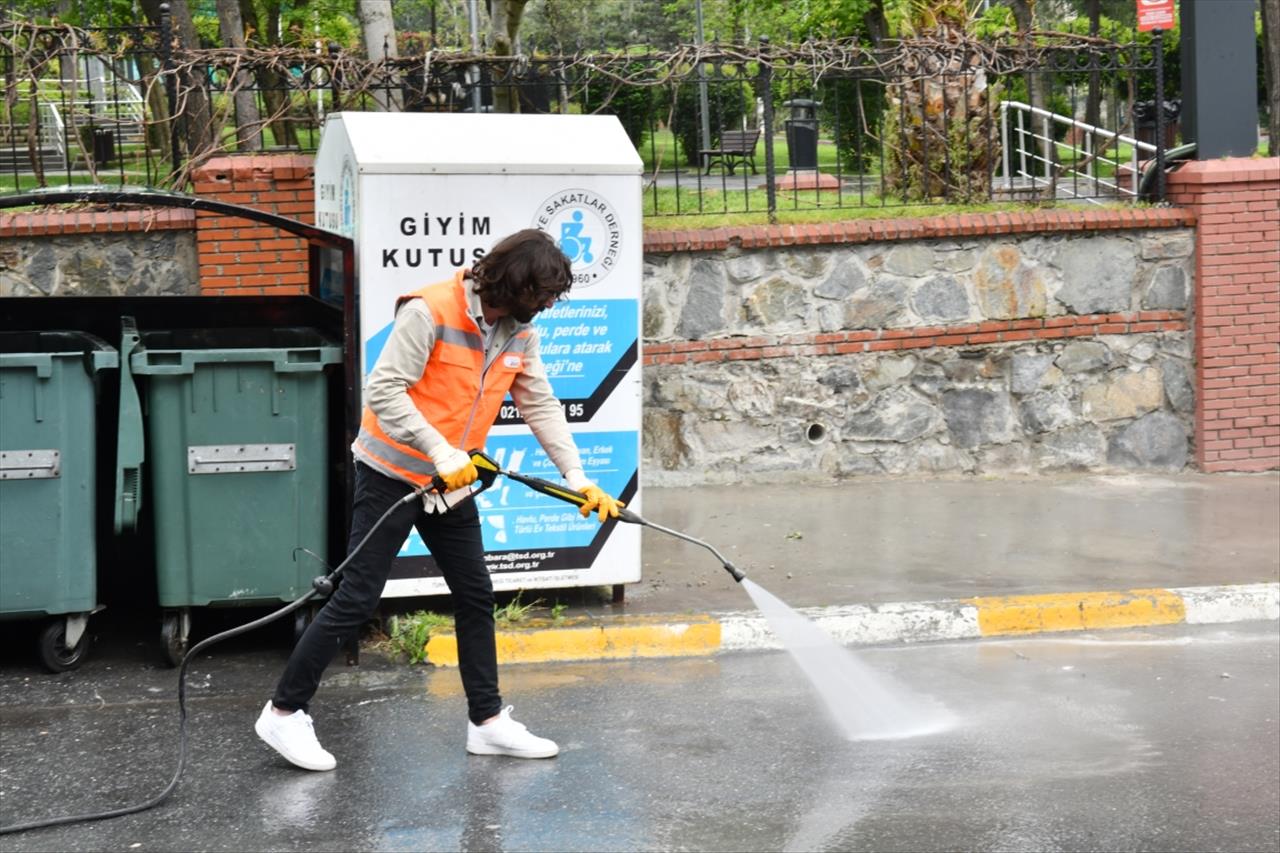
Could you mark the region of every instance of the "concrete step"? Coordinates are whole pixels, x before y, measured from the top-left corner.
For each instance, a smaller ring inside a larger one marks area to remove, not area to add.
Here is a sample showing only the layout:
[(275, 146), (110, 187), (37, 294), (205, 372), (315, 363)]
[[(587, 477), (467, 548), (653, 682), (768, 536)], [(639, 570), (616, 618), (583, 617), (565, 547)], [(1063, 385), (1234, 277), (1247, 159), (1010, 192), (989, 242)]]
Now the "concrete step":
[[(0, 172), (31, 172), (31, 159), (28, 150), (24, 147), (0, 147)], [(56, 148), (46, 147), (39, 150), (39, 156), (43, 167), (46, 171), (65, 168), (65, 163)]]

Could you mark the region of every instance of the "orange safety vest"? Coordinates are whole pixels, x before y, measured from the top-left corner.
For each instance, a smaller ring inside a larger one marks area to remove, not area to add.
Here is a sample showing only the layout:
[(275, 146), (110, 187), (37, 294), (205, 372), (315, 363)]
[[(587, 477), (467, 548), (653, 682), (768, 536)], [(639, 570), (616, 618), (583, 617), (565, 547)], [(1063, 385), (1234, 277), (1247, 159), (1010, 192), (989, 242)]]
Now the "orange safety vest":
[[(452, 446), (463, 449), (482, 447), (513, 381), (524, 369), (526, 349), (530, 334), (528, 326), (520, 327), (486, 366), (483, 335), (469, 311), (464, 270), (458, 271), (453, 278), (404, 295), (397, 300), (397, 308), (410, 299), (422, 298), (426, 303), (435, 321), (436, 339), (421, 378), (406, 390), (419, 412)], [(363, 412), (360, 431), (353, 447), (356, 458), (387, 475), (420, 486), (428, 484), (437, 470), (426, 453), (412, 446), (395, 440), (384, 431), (375, 413), (367, 405)]]

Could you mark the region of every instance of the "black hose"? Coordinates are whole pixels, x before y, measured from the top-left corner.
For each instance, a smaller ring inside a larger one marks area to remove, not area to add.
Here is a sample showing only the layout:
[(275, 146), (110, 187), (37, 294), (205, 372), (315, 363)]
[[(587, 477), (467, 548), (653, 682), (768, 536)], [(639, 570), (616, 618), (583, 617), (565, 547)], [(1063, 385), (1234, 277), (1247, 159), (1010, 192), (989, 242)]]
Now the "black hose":
[[(1156, 161), (1153, 159), (1147, 163), (1140, 177), (1137, 195), (1139, 199), (1149, 198), (1152, 193), (1152, 186), (1156, 183), (1157, 172)], [(1166, 168), (1180, 161), (1190, 159), (1197, 149), (1196, 143), (1192, 142), (1166, 150), (1164, 160)]]
[(183, 658), (178, 671), (179, 751), (177, 768), (168, 785), (156, 796), (140, 804), (100, 812), (53, 818), (0, 827), (0, 835), (5, 835), (82, 822), (110, 819), (140, 812), (156, 807), (168, 799), (177, 788), (185, 767), (187, 751), (187, 720), (185, 679), (189, 662), (200, 652), (217, 643), (262, 627), (296, 610), (319, 595), (322, 588), (332, 589), (332, 585), (350, 562), (362, 549), (373, 534), (389, 517), (398, 508), (420, 498), (426, 487), (413, 491), (390, 506), (340, 564), (332, 572), (313, 581), (313, 589), (287, 605), (263, 617), (207, 638), (193, 646)]

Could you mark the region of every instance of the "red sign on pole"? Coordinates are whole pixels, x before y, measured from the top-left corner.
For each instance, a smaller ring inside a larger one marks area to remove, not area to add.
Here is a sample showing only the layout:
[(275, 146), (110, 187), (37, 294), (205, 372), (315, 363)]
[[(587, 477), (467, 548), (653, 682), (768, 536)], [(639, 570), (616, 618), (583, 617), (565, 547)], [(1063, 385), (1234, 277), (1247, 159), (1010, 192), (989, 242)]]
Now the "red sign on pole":
[(1175, 0), (1137, 0), (1137, 19), (1139, 31), (1147, 31), (1155, 29), (1168, 30), (1173, 28), (1175, 21)]

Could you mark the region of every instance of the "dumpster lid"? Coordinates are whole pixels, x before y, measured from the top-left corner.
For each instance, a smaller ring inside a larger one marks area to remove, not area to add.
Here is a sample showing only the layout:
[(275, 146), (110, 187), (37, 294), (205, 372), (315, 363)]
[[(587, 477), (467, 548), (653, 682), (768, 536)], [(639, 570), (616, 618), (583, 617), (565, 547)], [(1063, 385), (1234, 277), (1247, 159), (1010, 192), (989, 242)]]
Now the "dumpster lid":
[(117, 350), (99, 337), (85, 332), (66, 330), (46, 330), (42, 331), (0, 331), (0, 362), (7, 364), (45, 363), (54, 357), (86, 357), (91, 370), (119, 367)]
[(85, 332), (66, 330), (44, 330), (40, 331), (0, 331), (0, 353), (11, 354), (45, 353), (56, 354), (66, 353), (77, 354), (99, 350), (114, 351), (112, 347), (99, 337)]
[(327, 115), (316, 161), (322, 162), (322, 150), (331, 145), (351, 147), (356, 168), (361, 174), (613, 174), (640, 175), (644, 166), (616, 115), (532, 115), (516, 114), (339, 112)]

